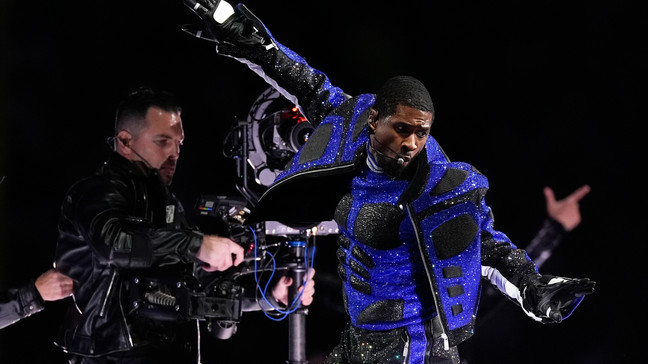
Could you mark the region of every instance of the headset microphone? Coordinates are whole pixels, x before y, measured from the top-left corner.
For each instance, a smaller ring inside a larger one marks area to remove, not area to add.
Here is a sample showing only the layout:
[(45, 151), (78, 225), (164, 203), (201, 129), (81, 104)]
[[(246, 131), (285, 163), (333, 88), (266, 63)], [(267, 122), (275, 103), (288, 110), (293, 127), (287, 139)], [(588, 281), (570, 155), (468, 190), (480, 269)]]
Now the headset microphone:
[(386, 154), (382, 152), (376, 148), (372, 145), (371, 146), (372, 149), (378, 154), (386, 158), (391, 159), (396, 161), (396, 163), (400, 166), (404, 165), (405, 161), (405, 160), (401, 155), (401, 154), (394, 151), (390, 148), (381, 143), (374, 134), (372, 139), (376, 141), (379, 144), (384, 147), (391, 152), (395, 154), (398, 158), (393, 157)]
[(129, 145), (130, 143), (130, 139), (113, 137), (109, 137), (107, 141), (110, 143), (117, 139), (124, 145), (124, 147), (128, 148), (138, 157), (139, 157), (142, 162), (149, 168), (154, 169), (154, 168), (145, 158)]

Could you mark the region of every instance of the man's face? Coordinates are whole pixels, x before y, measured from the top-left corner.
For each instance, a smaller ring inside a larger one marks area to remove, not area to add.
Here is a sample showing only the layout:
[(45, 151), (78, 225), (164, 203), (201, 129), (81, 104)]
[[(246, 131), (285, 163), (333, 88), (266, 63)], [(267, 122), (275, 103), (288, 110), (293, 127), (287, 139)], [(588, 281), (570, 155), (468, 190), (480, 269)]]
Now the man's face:
[[(379, 152), (373, 154), (375, 159), (387, 173), (393, 176), (397, 176), (401, 174), (404, 169), (409, 166), (413, 158), (418, 155), (425, 145), (428, 137), (433, 119), (433, 114), (430, 112), (422, 111), (408, 106), (398, 105), (396, 111), (393, 115), (384, 116), (378, 115), (372, 108), (370, 119), (370, 126), (374, 131), (372, 143), (372, 147)], [(399, 158), (402, 158), (402, 164), (397, 162)]]
[(150, 107), (146, 115), (147, 127), (142, 130), (137, 136), (134, 135), (129, 145), (130, 149), (135, 152), (130, 154), (127, 158), (134, 160), (142, 160), (153, 168), (157, 168), (163, 181), (168, 185), (172, 181), (184, 136), (181, 117), (180, 113), (168, 112), (156, 107)]

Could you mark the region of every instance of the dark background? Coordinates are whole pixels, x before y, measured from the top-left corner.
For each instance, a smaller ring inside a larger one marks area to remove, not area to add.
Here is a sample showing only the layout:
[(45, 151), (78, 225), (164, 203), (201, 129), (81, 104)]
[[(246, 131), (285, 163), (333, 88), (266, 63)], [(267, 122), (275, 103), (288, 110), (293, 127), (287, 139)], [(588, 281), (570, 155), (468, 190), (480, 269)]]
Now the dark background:
[[(350, 95), (375, 91), (387, 77), (405, 73), (419, 78), (429, 87), (437, 111), (432, 133), (452, 159), (470, 162), (491, 179), (488, 201), (496, 215), (496, 227), (524, 248), (544, 219), (543, 185), (553, 186), (559, 199), (586, 182), (593, 190), (581, 203), (584, 221), (555, 252), (543, 271), (566, 276), (592, 278), (598, 282), (596, 294), (587, 298), (574, 315), (559, 326), (534, 323), (510, 303), (479, 324), (476, 334), (462, 349), (469, 363), (637, 363), (645, 313), (646, 197), (643, 144), (645, 82), (638, 77), (645, 61), (645, 39), (640, 36), (647, 15), (644, 6), (628, 0), (519, 2), (515, 1), (407, 1), (387, 3), (375, 2), (248, 1), (247, 5), (263, 20), (279, 41), (298, 52)], [(34, 278), (51, 266), (56, 238), (56, 225), (60, 201), (70, 184), (93, 171), (109, 151), (105, 139), (112, 135), (113, 112), (120, 98), (136, 86), (147, 84), (171, 90), (182, 100), (186, 140), (173, 189), (189, 209), (201, 193), (227, 195), (236, 193), (234, 161), (221, 155), (222, 141), (235, 120), (242, 119), (266, 85), (244, 66), (228, 58), (217, 56), (211, 44), (193, 38), (178, 30), (183, 23), (197, 23), (192, 13), (176, 0), (4, 1), (0, 5), (0, 175), (7, 176), (0, 187), (0, 289), (9, 289)], [(286, 322), (273, 322), (258, 314), (245, 314), (237, 335), (225, 343), (207, 339), (204, 363), (282, 363), (287, 359)], [(0, 331), (0, 363), (64, 363), (63, 355), (52, 343), (66, 302), (46, 303), (46, 310)], [(337, 284), (333, 278), (335, 246), (332, 239), (320, 238), (315, 265), (319, 268), (317, 300), (308, 315), (308, 352), (312, 363), (318, 363), (317, 355), (335, 345), (343, 321), (339, 311)]]

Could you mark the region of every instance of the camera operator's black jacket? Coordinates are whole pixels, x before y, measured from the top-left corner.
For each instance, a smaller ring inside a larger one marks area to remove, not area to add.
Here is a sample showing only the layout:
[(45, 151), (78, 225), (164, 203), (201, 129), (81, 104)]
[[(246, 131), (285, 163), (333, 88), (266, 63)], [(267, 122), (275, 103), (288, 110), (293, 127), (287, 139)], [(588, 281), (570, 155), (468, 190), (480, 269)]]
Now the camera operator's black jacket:
[(62, 204), (56, 253), (56, 265), (60, 271), (74, 279), (74, 302), (70, 304), (59, 335), (55, 343), (68, 352), (89, 356), (96, 356), (118, 351), (128, 350), (139, 343), (130, 330), (130, 312), (135, 308), (127, 290), (135, 276), (160, 268), (176, 267), (180, 270), (197, 262), (196, 255), (202, 243), (202, 234), (187, 224), (184, 218), (181, 205), (162, 182), (156, 170), (150, 170), (145, 174), (141, 168), (114, 152), (94, 175), (78, 182), (70, 188)]

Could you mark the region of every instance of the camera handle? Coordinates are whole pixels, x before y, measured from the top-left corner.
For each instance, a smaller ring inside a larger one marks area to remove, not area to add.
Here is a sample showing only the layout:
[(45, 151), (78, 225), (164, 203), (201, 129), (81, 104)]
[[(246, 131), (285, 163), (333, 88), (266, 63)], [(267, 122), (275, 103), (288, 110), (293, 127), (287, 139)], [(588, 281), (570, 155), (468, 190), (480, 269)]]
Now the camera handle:
[[(289, 322), (288, 332), (289, 336), (289, 348), (287, 364), (304, 364), (309, 362), (306, 359), (306, 316), (308, 313), (308, 309), (304, 307), (299, 303), (300, 307), (290, 314), (288, 318)], [(305, 256), (305, 252), (307, 241), (305, 240), (288, 241), (289, 249), (294, 260), (289, 267), (289, 276), (293, 278), (293, 284), (289, 287), (288, 302), (294, 302), (298, 295), (298, 289), (303, 281), (307, 270)]]

